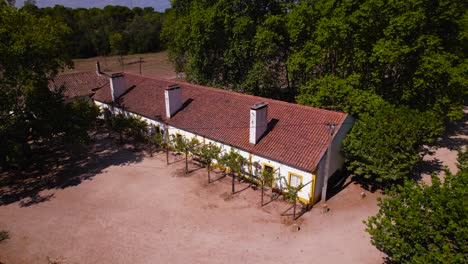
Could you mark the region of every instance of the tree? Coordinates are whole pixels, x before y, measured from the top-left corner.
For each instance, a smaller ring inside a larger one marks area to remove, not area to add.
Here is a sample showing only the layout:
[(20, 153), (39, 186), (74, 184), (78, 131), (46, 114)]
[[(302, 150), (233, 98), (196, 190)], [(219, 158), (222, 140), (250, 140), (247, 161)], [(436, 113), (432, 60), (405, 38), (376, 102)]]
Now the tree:
[(109, 42), (111, 49), (112, 52), (121, 56), (126, 52), (126, 42), (124, 38), (123, 34), (119, 33), (113, 33), (109, 38)]
[(199, 151), (203, 160), (203, 163), (205, 163), (207, 167), (208, 181), (208, 183), (211, 183), (210, 177), (211, 165), (213, 161), (218, 160), (221, 152), (221, 148), (219, 146), (209, 143), (211, 144), (205, 144), (200, 147)]
[(199, 152), (200, 145), (200, 141), (195, 137), (193, 137), (189, 140), (187, 140), (186, 148), (188, 152), (194, 154)]
[(367, 226), (366, 230), (371, 236), (372, 244), (387, 255), (389, 263), (464, 263), (468, 255), (468, 209), (467, 198), (468, 172), (464, 170), (453, 176), (448, 170), (443, 184), (437, 176), (432, 175), (432, 185), (418, 184), (407, 182), (387, 198), (379, 199), (379, 212), (364, 222)]
[(0, 64), (0, 136), (5, 142), (0, 148), (0, 167), (23, 167), (28, 165), (31, 159), (33, 145), (50, 146), (55, 143), (66, 144), (85, 143), (88, 139), (87, 130), (93, 124), (92, 120), (96, 113), (96, 109), (79, 101), (70, 103), (63, 98), (63, 87), (53, 87), (49, 85), (49, 80), (65, 67), (71, 65), (70, 58), (66, 52), (68, 29), (65, 25), (52, 20), (48, 17), (36, 17), (25, 11), (15, 9), (8, 6), (0, 6), (0, 38), (0, 55), (1, 59)]
[[(135, 8), (131, 10), (127, 7), (121, 6), (108, 6), (103, 9), (95, 8), (88, 9), (80, 8), (73, 9), (59, 5), (52, 7), (39, 8), (34, 5), (31, 4), (23, 6), (23, 10), (37, 17), (43, 17), (48, 16), (54, 21), (65, 24), (72, 30), (67, 40), (74, 45), (66, 45), (66, 50), (74, 58), (90, 57), (98, 55), (108, 56), (111, 51), (115, 54), (122, 55), (129, 53), (140, 53), (153, 51), (157, 51), (163, 46), (160, 40), (160, 32), (164, 14), (155, 11), (151, 8)], [(114, 49), (111, 48), (111, 39), (114, 46)], [(122, 37), (123, 41), (119, 38)]]
[(185, 163), (186, 167), (185, 168), (185, 172), (188, 173), (188, 156), (190, 152), (192, 155), (196, 155), (197, 152), (198, 154), (200, 142), (196, 137), (193, 137), (189, 140), (184, 140), (186, 141), (185, 152)]
[(407, 107), (384, 106), (379, 110), (372, 114), (362, 114), (359, 119), (355, 124), (351, 132), (345, 139), (343, 144), (343, 148), (348, 164), (348, 169), (356, 175), (380, 184), (384, 183), (401, 182), (412, 177), (415, 170), (415, 166), (421, 161), (420, 152), (423, 148), (423, 144), (434, 139), (435, 135), (441, 134), (442, 126), (441, 121), (436, 115), (429, 113), (422, 113), (416, 110), (412, 110)]
[(154, 132), (152, 133), (146, 137), (147, 142), (150, 144), (150, 149), (149, 147), (150, 153), (150, 155), (153, 156), (153, 154), (155, 151), (156, 150), (161, 150), (164, 144), (164, 138), (162, 133), (158, 132)]
[(119, 142), (123, 144), (124, 136), (130, 137), (134, 139), (136, 143), (144, 141), (146, 139), (146, 135), (148, 131), (148, 125), (145, 121), (138, 117), (135, 117), (131, 115), (128, 116), (122, 113), (118, 113), (117, 115), (110, 117), (110, 122), (111, 128), (119, 134)]
[(458, 155), (457, 159), (458, 163), (457, 166), (460, 171), (468, 171), (468, 148), (467, 150), (466, 146), (464, 150), (460, 150), (458, 151)]
[(160, 33), (162, 25), (163, 17), (160, 13), (153, 12), (153, 13), (142, 15), (136, 15), (126, 28), (127, 35), (128, 41), (128, 46), (129, 52), (134, 53), (142, 53), (161, 50), (162, 44), (160, 38)]
[(181, 135), (171, 135), (171, 140), (172, 146), (174, 150), (180, 153), (185, 153), (187, 146), (187, 141), (185, 137)]
[(63, 130), (65, 131), (63, 143), (72, 146), (75, 150), (87, 145), (89, 142), (89, 136), (88, 131), (95, 128), (97, 119), (100, 113), (99, 107), (93, 103), (81, 98), (79, 98), (74, 100), (68, 104), (66, 104), (65, 111), (62, 116), (65, 120), (61, 122), (67, 126)]
[(285, 183), (286, 190), (284, 191), (283, 192), (283, 196), (285, 197), (286, 201), (293, 204), (293, 219), (296, 219), (296, 209), (297, 205), (298, 193), (304, 186), (303, 183), (298, 184), (300, 185), (295, 186), (291, 185), (283, 176), (282, 179)]
[(122, 145), (125, 131), (127, 129), (128, 125), (128, 120), (124, 114), (120, 113), (116, 115), (109, 118), (111, 129), (118, 133), (119, 135), (119, 141)]
[[(241, 0), (231, 1), (224, 0), (212, 1), (197, 1), (188, 2), (178, 1), (172, 3), (174, 8), (167, 11), (162, 31), (162, 37), (168, 44), (171, 60), (174, 64), (177, 71), (185, 71), (188, 80), (196, 83), (224, 87), (240, 91), (252, 93), (260, 91), (267, 96), (277, 96), (280, 87), (273, 86), (280, 82), (274, 82), (274, 76), (284, 76), (285, 62), (284, 50), (287, 45), (287, 41), (283, 39), (284, 32), (268, 31), (268, 28), (280, 29), (283, 24), (281, 16), (273, 17), (277, 14), (284, 14), (286, 10), (282, 10), (282, 1), (272, 0), (253, 1), (247, 4)], [(262, 25), (262, 33), (256, 38), (258, 25)], [(269, 47), (269, 51), (264, 51), (261, 47)], [(274, 90), (276, 94), (270, 94), (268, 90)], [(261, 76), (263, 79), (259, 82), (255, 81)], [(266, 69), (271, 69), (268, 73), (263, 74)], [(274, 69), (280, 69), (277, 73)], [(268, 21), (263, 23), (269, 17)], [(269, 37), (273, 33), (273, 37)]]
[[(136, 145), (137, 144), (141, 142), (144, 142), (148, 133), (148, 126), (147, 122), (138, 117), (132, 115), (126, 118), (128, 119), (127, 124), (128, 126), (125, 132), (126, 132), (129, 137), (133, 138), (133, 139)], [(134, 147), (137, 148), (137, 145)]]
[(243, 171), (243, 167), (249, 162), (244, 157), (237, 152), (232, 149), (228, 152), (221, 156), (219, 160), (220, 165), (226, 167), (228, 170), (232, 178), (232, 192), (234, 195), (235, 191), (235, 173), (239, 173)]
[(271, 187), (273, 183), (274, 177), (273, 172), (261, 168), (261, 165), (257, 162), (255, 162), (251, 165), (256, 168), (258, 174), (260, 179), (261, 195), (261, 206), (265, 205), (264, 204), (264, 191), (266, 186)]

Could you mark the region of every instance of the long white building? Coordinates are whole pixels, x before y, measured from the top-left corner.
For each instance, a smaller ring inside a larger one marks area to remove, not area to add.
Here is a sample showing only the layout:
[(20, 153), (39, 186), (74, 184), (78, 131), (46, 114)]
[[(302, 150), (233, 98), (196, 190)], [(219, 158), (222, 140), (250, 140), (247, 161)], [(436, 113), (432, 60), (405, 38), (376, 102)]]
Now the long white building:
[[(141, 117), (145, 121), (172, 135), (182, 135), (189, 139), (195, 136), (200, 142), (218, 144), (225, 151), (235, 150), (252, 163), (258, 162), (264, 169), (273, 171), (275, 178), (274, 185), (278, 188), (284, 187), (284, 179), (293, 185), (306, 184), (298, 194), (299, 201), (308, 204), (315, 203), (320, 199), (325, 179), (341, 169), (344, 161), (340, 152), (342, 140), (352, 126), (353, 118), (348, 114), (315, 108), (219, 89), (170, 80), (161, 79), (129, 73), (123, 73), (108, 75), (100, 72), (99, 67), (96, 72), (86, 72), (63, 75), (59, 76), (51, 83), (51, 87), (66, 86), (65, 95), (69, 97), (85, 96), (90, 98), (103, 110), (107, 109)], [(245, 174), (250, 177), (257, 177), (258, 171), (253, 166), (245, 166)], [(327, 150), (331, 141), (331, 148), (328, 175), (326, 175)], [(330, 134), (330, 125), (334, 125), (333, 135)]]

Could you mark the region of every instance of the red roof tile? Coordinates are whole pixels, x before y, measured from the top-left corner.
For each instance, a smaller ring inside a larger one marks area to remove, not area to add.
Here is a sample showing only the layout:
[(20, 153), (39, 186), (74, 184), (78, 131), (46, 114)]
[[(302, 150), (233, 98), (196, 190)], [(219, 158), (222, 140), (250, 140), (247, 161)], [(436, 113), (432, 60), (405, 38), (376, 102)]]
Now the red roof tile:
[[(155, 120), (157, 116), (165, 117), (165, 110), (164, 89), (171, 84), (180, 84), (182, 91), (183, 102), (187, 102), (186, 106), (173, 117), (167, 120), (170, 125), (249, 152), (285, 164), (307, 171), (313, 171), (326, 150), (328, 141), (328, 128), (325, 123), (338, 123), (337, 131), (348, 114), (315, 108), (219, 89), (181, 82), (125, 73), (126, 86), (134, 87), (119, 98), (122, 106), (127, 110)], [(275, 123), (262, 139), (255, 145), (249, 144), (249, 135), (250, 107), (260, 101), (268, 102), (268, 118), (271, 123)], [(110, 102), (110, 89), (108, 85), (98, 91), (93, 98), (99, 101)]]
[(64, 93), (65, 97), (70, 98), (80, 96), (89, 96), (95, 93), (94, 89), (100, 88), (109, 83), (108, 77), (104, 75), (99, 76), (94, 72), (81, 72), (77, 73), (74, 73), (57, 76), (53, 81), (49, 83), (49, 88), (59, 88), (63, 85), (65, 88)]

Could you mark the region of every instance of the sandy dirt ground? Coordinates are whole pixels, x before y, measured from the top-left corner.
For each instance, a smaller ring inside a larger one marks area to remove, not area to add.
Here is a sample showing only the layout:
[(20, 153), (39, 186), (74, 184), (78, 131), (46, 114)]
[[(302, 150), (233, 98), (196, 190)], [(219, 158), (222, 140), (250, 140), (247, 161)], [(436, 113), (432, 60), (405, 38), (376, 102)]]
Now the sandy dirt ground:
[[(187, 175), (183, 174), (184, 162), (171, 155), (171, 164), (166, 166), (165, 153), (152, 157), (142, 156), (119, 146), (102, 167), (74, 184), (40, 191), (39, 196), (48, 198), (31, 202), (27, 198), (0, 206), (0, 229), (8, 230), (12, 238), (0, 244), (0, 263), (47, 263), (48, 259), (59, 260), (63, 263), (382, 263), (383, 254), (371, 245), (369, 236), (364, 230), (362, 220), (377, 212), (376, 194), (368, 193), (366, 198), (361, 198), (360, 193), (365, 191), (350, 181), (346, 188), (331, 198), (328, 203), (331, 210), (324, 215), (318, 205), (294, 222), (301, 227), (299, 231), (294, 231), (290, 217), (280, 215), (289, 205), (278, 200), (260, 208), (260, 191), (249, 188), (246, 183), (238, 183), (237, 190), (246, 189), (230, 197), (230, 177), (207, 184), (206, 169), (198, 169)], [(197, 169), (197, 165), (191, 164), (190, 169)], [(214, 173), (213, 178), (222, 176)]]
[(141, 57), (143, 62), (141, 66), (142, 70), (142, 74), (148, 75), (160, 78), (173, 79), (177, 77), (174, 68), (168, 59), (168, 52), (166, 51), (155, 53), (135, 54), (123, 56), (123, 67), (119, 57), (120, 56), (96, 57), (85, 59), (74, 59), (74, 69), (65, 69), (64, 73), (80, 72), (87, 71), (96, 71), (96, 61), (100, 61), (101, 69), (102, 71), (111, 73), (124, 71), (136, 73), (139, 73), (139, 58)]
[(422, 180), (427, 183), (431, 182), (430, 175), (433, 173), (437, 174), (439, 178), (443, 178), (445, 174), (444, 169), (448, 168), (450, 172), (454, 174), (458, 172), (457, 163), (458, 151), (466, 149), (468, 144), (468, 107), (465, 107), (464, 112), (464, 118), (461, 120), (451, 125), (444, 134), (439, 139), (434, 146), (427, 146), (429, 151), (423, 158), (427, 165), (422, 174)]

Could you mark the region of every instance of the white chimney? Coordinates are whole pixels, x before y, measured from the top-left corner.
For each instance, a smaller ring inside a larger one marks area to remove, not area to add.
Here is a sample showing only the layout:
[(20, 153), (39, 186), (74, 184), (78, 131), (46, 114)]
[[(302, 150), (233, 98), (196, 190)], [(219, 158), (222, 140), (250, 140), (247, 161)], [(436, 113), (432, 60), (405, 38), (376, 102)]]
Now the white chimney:
[(110, 78), (110, 85), (111, 91), (112, 101), (114, 101), (120, 97), (125, 91), (126, 90), (125, 79), (123, 73), (114, 73), (116, 74), (112, 74)]
[(169, 118), (173, 117), (176, 112), (182, 107), (182, 96), (181, 89), (179, 85), (170, 85), (169, 87), (165, 89), (165, 101), (166, 113), (166, 117)]
[(97, 61), (96, 64), (96, 74), (99, 76), (102, 74), (99, 61)]
[(258, 102), (251, 107), (250, 114), (250, 131), (249, 142), (254, 145), (258, 143), (260, 138), (261, 138), (266, 131), (267, 130), (268, 122), (268, 104), (264, 102)]

